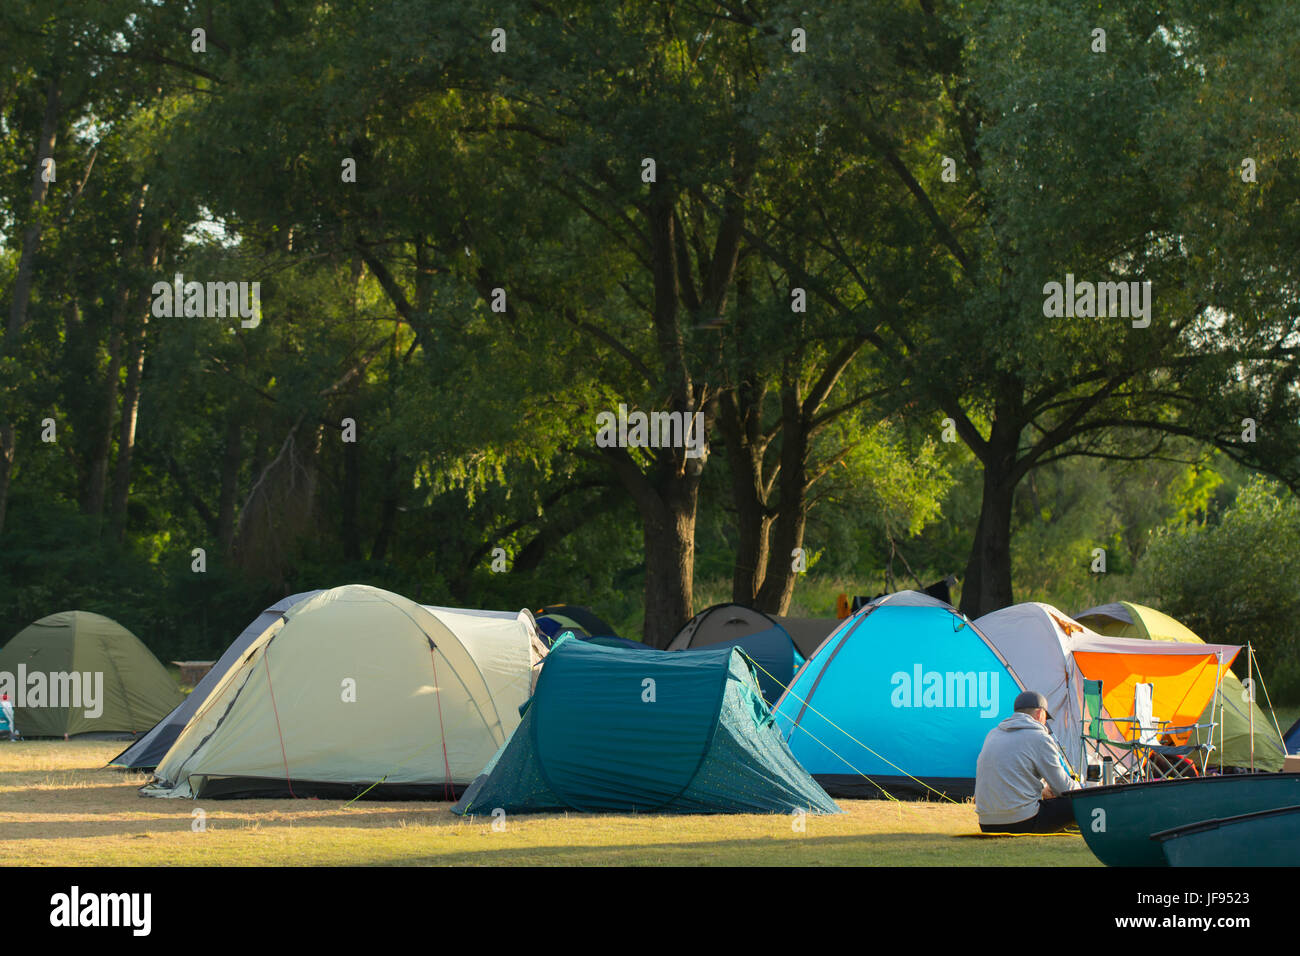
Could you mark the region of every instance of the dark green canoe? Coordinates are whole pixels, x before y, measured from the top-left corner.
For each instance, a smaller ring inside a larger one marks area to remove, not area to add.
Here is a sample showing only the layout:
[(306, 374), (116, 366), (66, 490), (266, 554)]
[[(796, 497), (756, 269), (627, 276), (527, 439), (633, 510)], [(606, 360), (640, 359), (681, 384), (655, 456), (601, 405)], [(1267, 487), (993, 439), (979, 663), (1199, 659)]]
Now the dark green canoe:
[(1295, 866), (1300, 863), (1300, 805), (1193, 823), (1154, 834), (1150, 838), (1159, 845), (1170, 866), (1246, 867)]
[(1192, 778), (1088, 788), (1070, 792), (1075, 818), (1090, 849), (1098, 859), (1109, 866), (1168, 866), (1159, 843), (1150, 839), (1152, 834), (1204, 821), (1300, 805), (1300, 773), (1256, 773)]

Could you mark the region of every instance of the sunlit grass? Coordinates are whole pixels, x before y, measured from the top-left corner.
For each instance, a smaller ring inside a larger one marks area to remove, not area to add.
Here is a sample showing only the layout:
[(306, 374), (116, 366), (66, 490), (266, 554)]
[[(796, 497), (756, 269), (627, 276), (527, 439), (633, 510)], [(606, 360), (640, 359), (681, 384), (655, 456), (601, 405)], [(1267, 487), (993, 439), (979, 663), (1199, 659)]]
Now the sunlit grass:
[(117, 742), (75, 741), (0, 743), (0, 865), (834, 865), (1011, 866), (1038, 865), (1094, 865), (1095, 861), (1078, 835), (980, 839), (972, 805), (842, 801), (844, 816), (807, 816), (805, 832), (796, 832), (794, 818), (782, 815), (661, 816), (564, 814), (509, 817), (503, 829), (494, 829), (492, 817), (460, 818), (439, 802), (356, 803), (328, 800), (187, 801), (144, 798), (137, 791), (145, 776), (100, 768), (122, 748)]

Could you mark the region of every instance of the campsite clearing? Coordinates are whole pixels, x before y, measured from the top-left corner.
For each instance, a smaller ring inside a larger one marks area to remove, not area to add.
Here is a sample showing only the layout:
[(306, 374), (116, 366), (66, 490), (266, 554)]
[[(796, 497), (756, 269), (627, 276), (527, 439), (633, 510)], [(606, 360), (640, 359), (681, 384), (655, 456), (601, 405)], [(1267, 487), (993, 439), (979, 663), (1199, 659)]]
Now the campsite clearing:
[[(347, 808), (338, 800), (148, 800), (136, 795), (145, 775), (100, 769), (123, 745), (115, 741), (70, 740), (0, 743), (0, 865), (750, 865), (1093, 866), (1097, 862), (1078, 834), (981, 839), (972, 805), (841, 800), (845, 815), (804, 817), (805, 833), (794, 832), (792, 816), (780, 815), (659, 816), (555, 814), (508, 817), (504, 831), (493, 831), (491, 817), (457, 818), (445, 802), (356, 803)], [(206, 813), (206, 829), (196, 833), (195, 809)]]

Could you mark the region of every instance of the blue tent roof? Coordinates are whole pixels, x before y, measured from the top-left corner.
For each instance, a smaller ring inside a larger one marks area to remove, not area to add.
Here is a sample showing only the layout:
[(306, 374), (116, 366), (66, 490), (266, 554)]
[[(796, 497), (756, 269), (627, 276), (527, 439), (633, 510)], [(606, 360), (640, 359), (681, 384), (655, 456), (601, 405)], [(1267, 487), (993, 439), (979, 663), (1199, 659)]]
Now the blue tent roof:
[[(546, 606), (536, 612), (535, 617), (543, 632), (549, 636), (558, 636), (558, 632), (575, 624), (588, 635), (604, 637), (620, 637), (611, 625), (597, 615), (589, 608), (579, 605), (557, 604)], [(552, 634), (551, 627), (557, 628), (556, 633)]]
[(932, 788), (954, 797), (973, 795), (976, 761), (987, 732), (1012, 711), (1014, 699), (1023, 688), (1001, 656), (975, 626), (948, 605), (889, 601), (867, 606), (845, 620), (801, 670), (774, 709), (776, 722), (796, 757), (831, 794), (842, 796), (933, 796)]
[(1284, 740), (1285, 748), (1288, 754), (1300, 754), (1300, 719), (1298, 719), (1284, 735)]
[(534, 812), (566, 810), (625, 812), (839, 812), (838, 807), (799, 765), (775, 728), (749, 667), (734, 648), (716, 648), (688, 654), (606, 647), (564, 638), (550, 651), (522, 723), (454, 808), (457, 813)]

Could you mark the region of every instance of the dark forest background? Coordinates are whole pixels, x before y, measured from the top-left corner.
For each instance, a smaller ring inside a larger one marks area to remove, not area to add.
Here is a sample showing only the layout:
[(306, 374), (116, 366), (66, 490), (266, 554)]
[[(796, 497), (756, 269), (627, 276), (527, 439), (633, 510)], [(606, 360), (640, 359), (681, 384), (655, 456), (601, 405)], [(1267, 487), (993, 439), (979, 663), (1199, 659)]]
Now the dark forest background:
[[(833, 616), (837, 593), (872, 594), (956, 575), (961, 609), (973, 617), (1017, 600), (1046, 600), (1068, 611), (1123, 597), (1161, 606), (1208, 639), (1255, 644), (1272, 692), (1300, 700), (1300, 397), (1297, 393), (1297, 247), (1300, 243), (1300, 8), (1291, 3), (1137, 2), (844, 2), (571, 2), (5, 1), (0, 26), (0, 639), (40, 616), (73, 607), (112, 615), (164, 657), (214, 657), (262, 607), (289, 591), (363, 581), (430, 603), (499, 608), (586, 603), (630, 635), (661, 647), (695, 610), (728, 599), (780, 613)], [(619, 407), (703, 416), (710, 453), (597, 446), (595, 416)], [(1043, 285), (1066, 278), (1153, 284), (1152, 319), (1044, 317)], [(153, 287), (180, 274), (189, 282), (260, 282), (262, 321), (156, 314)]]

